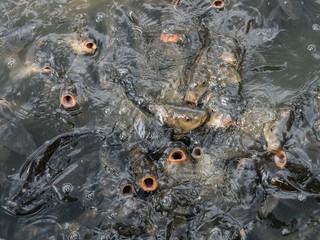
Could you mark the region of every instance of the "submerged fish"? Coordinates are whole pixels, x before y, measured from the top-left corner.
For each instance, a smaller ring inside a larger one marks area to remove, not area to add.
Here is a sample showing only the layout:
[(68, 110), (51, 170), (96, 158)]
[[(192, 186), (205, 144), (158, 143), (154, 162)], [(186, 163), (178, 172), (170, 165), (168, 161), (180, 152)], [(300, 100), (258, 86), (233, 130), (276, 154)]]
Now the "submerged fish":
[(22, 27), (11, 32), (7, 31), (0, 36), (0, 53), (1, 55), (0, 66), (6, 65), (9, 70), (11, 75), (13, 71), (20, 71), (22, 65), (21, 60), (19, 55), (26, 46), (34, 39), (36, 26), (32, 25)]
[[(86, 191), (86, 181), (99, 176), (99, 167), (105, 163), (109, 165), (108, 159), (110, 152), (114, 154), (121, 151), (120, 146), (121, 141), (108, 129), (102, 130), (84, 130), (62, 134), (47, 142), (39, 148), (28, 158), (17, 177), (11, 188), (5, 208), (17, 215), (26, 215), (36, 212), (48, 204), (53, 201), (62, 200), (74, 201), (81, 197), (85, 201)], [(92, 154), (99, 151), (104, 151), (106, 159), (99, 157), (92, 157)], [(84, 186), (82, 190), (76, 189), (74, 185)], [(78, 178), (74, 178), (73, 174), (80, 174)], [(54, 195), (58, 195), (58, 198), (53, 198)], [(117, 160), (115, 163), (120, 164)], [(87, 190), (90, 190), (90, 186)], [(79, 195), (80, 193), (85, 195)]]
[(7, 57), (15, 53), (18, 53), (24, 49), (26, 45), (28, 45), (33, 38), (34, 38), (36, 26), (34, 25), (27, 25), (29, 26), (22, 27), (18, 29), (11, 31), (12, 32), (6, 31), (4, 33), (0, 35), (0, 51), (3, 56), (3, 57)]
[(203, 97), (205, 93), (212, 92), (214, 87), (215, 86), (219, 85), (223, 86), (228, 85), (239, 84), (241, 80), (240, 74), (236, 70), (234, 66), (239, 59), (237, 59), (238, 53), (238, 47), (235, 40), (226, 36), (217, 36), (217, 39), (212, 40), (212, 43), (201, 51), (194, 64), (190, 69), (187, 82), (187, 89), (185, 97), (185, 101), (193, 103), (198, 104), (199, 100)]

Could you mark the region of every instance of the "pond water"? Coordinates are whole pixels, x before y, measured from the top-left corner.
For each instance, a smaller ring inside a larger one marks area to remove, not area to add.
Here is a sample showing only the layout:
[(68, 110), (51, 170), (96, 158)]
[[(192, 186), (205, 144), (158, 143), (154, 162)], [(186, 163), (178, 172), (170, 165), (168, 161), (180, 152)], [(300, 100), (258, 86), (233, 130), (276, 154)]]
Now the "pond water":
[(1, 0), (0, 5), (0, 207), (0, 239), (257, 239), (318, 239), (320, 232), (320, 84), (319, 80), (320, 46), (320, 0), (242, 0), (194, 0), (128, 0), (39, 0)]

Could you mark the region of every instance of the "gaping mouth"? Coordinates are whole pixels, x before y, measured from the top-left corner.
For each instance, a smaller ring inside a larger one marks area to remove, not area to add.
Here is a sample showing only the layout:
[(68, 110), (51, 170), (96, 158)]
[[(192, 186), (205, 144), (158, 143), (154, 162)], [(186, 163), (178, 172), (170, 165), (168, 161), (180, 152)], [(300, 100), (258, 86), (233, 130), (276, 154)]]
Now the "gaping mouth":
[(171, 152), (169, 156), (168, 161), (173, 162), (183, 162), (187, 160), (187, 156), (186, 156), (185, 152), (179, 149), (176, 149)]
[(286, 166), (287, 162), (287, 159), (286, 154), (283, 150), (279, 150), (279, 151), (275, 153), (274, 157), (274, 161), (279, 168), (282, 169)]
[(53, 68), (49, 66), (46, 66), (42, 68), (42, 72), (47, 73), (48, 73), (52, 72)]
[(67, 108), (72, 108), (79, 104), (78, 100), (75, 98), (77, 97), (70, 94), (66, 94), (61, 97), (61, 104), (63, 107), (69, 109)]
[(127, 185), (122, 186), (120, 190), (120, 195), (125, 198), (128, 197), (132, 197), (135, 191), (133, 185), (129, 184), (125, 184)]
[(97, 50), (97, 46), (95, 42), (91, 41), (87, 41), (89, 42), (85, 42), (83, 45), (83, 49), (88, 53), (93, 55), (96, 51)]
[(191, 154), (193, 158), (197, 160), (201, 158), (203, 154), (203, 152), (202, 148), (198, 147), (195, 147), (192, 152)]
[(144, 191), (152, 191), (156, 190), (156, 189), (158, 185), (158, 184), (155, 178), (153, 177), (149, 176), (142, 179), (142, 181), (141, 186)]
[(222, 0), (215, 0), (212, 4), (213, 7), (217, 9), (223, 9), (225, 5), (224, 1)]
[(179, 41), (183, 41), (182, 37), (178, 36), (180, 35), (167, 33), (162, 33), (160, 36), (160, 41), (166, 43), (170, 42), (173, 43), (177, 43)]

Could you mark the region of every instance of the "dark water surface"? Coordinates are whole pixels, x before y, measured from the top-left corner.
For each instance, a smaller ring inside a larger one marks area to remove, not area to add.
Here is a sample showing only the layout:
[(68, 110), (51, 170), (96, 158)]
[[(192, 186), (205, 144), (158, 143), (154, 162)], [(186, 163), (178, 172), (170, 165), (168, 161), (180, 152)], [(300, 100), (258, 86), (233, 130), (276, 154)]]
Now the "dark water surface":
[(159, 1), (149, 0), (120, 1), (110, 0), (7, 1), (1, 0), (0, 8), (0, 239), (264, 239), (320, 239), (320, 81), (319, 77), (320, 49), (320, 0), (242, 0), (226, 0), (223, 9), (213, 8), (212, 1), (202, 0)]

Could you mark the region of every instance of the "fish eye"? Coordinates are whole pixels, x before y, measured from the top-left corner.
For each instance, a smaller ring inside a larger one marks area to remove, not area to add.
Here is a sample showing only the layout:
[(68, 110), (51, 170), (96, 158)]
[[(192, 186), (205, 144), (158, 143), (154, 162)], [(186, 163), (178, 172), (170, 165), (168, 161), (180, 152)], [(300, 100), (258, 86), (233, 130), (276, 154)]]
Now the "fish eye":
[(206, 81), (204, 81), (203, 80), (202, 85), (205, 85), (206, 83)]
[(185, 119), (187, 122), (191, 122), (192, 120), (192, 118), (191, 118), (187, 116), (186, 118), (185, 116)]

